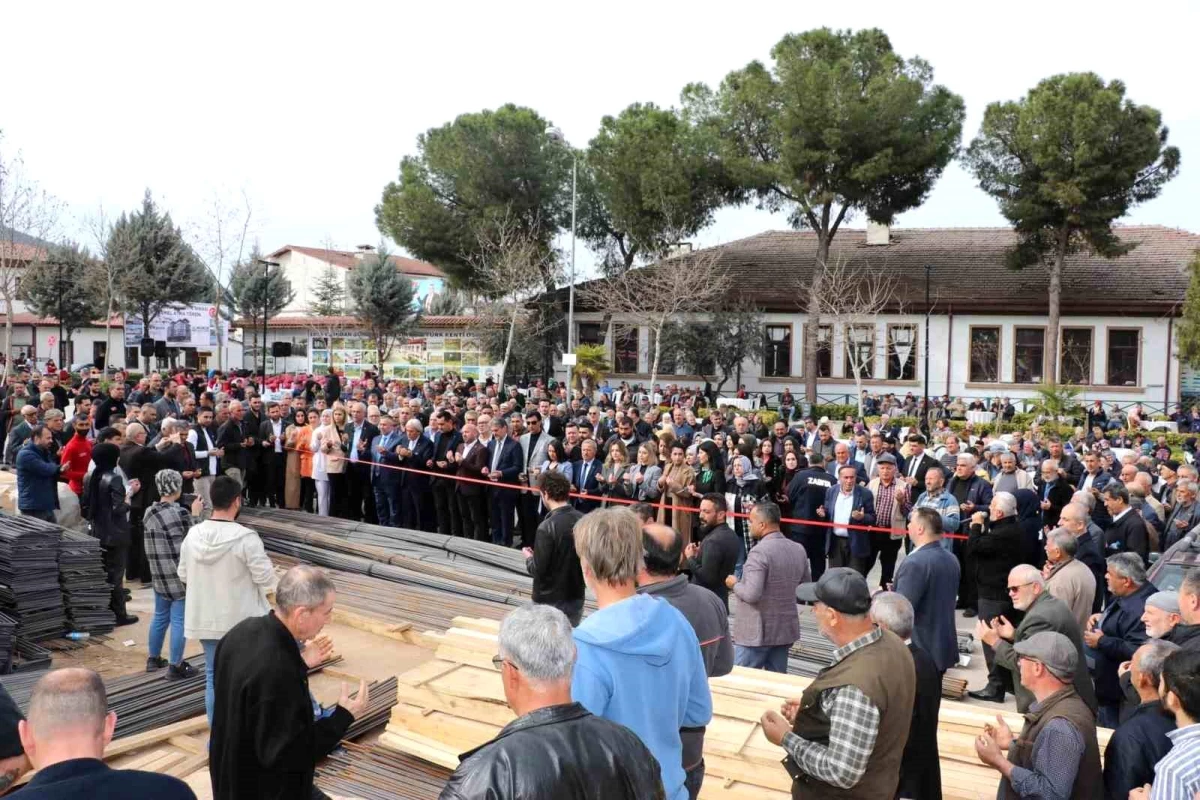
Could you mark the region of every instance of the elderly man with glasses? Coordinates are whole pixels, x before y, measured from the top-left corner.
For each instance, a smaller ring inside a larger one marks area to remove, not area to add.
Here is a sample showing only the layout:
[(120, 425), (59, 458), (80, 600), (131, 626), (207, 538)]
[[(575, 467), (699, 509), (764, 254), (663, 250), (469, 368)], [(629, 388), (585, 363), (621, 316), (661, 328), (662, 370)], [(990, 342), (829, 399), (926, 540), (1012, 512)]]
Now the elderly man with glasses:
[[(1060, 633), (1070, 641), (1077, 651), (1077, 664), (1086, 664), (1080, 628), (1069, 607), (1046, 591), (1045, 580), (1037, 568), (1023, 563), (1009, 572), (1007, 590), (1015, 609), (1025, 612), (1019, 625), (1015, 626), (1003, 616), (994, 619), (989, 626), (981, 620), (976, 623), (975, 636), (995, 651), (995, 664), (1009, 670), (1013, 676), (1018, 712), (1028, 712), (1036, 697), (1031, 688), (1022, 684), (1016, 645), (1039, 633), (1047, 631)], [(1074, 689), (1094, 713), (1097, 707), (1096, 695), (1086, 669), (1082, 668), (1076, 671), (1073, 678)]]

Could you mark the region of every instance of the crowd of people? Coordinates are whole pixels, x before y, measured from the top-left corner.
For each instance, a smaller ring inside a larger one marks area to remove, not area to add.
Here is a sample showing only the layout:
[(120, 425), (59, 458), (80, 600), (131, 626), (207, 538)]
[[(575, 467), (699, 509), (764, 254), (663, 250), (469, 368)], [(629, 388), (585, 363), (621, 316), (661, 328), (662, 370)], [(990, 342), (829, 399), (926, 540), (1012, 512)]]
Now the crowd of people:
[[(1046, 434), (1036, 422), (1010, 436), (952, 430), (946, 422), (973, 408), (945, 397), (932, 402), (930, 432), (901, 428), (899, 418), (926, 409), (922, 400), (864, 397), (865, 417), (836, 421), (800, 414), (786, 391), (778, 414), (714, 409), (704, 389), (602, 387), (589, 399), (540, 383), (504, 388), (449, 376), (429, 383), (291, 375), (267, 380), (174, 372), (129, 382), (89, 372), (74, 386), (61, 377), (15, 374), (2, 400), (21, 513), (53, 521), (64, 490), (74, 494), (104, 553), (118, 624), (127, 624), (125, 576), (153, 585), (156, 606), (147, 667), (175, 678), (191, 674), (182, 654), (186, 638), (200, 640), (205, 653), (216, 793), (220, 797), (303, 796), (311, 787), (315, 753), (328, 752), (365, 702), (366, 686), (314, 721), (302, 678), (329, 645), (319, 636), (336, 591), (319, 569), (299, 568), (284, 592), (258, 535), (236, 521), (242, 506), (276, 507), (441, 533), (523, 549), (536, 606), (513, 613), (502, 628), (496, 666), (517, 719), (496, 741), (466, 756), (443, 797), (552, 796), (587, 773), (605, 797), (696, 797), (704, 778), (703, 740), (712, 711), (707, 680), (738, 665), (783, 672), (800, 633), (797, 601), (810, 604), (822, 635), (834, 644), (833, 660), (803, 695), (760, 721), (768, 740), (782, 748), (797, 796), (932, 797), (941, 794), (936, 735), (941, 677), (958, 659), (955, 611), (973, 619), (988, 667), (988, 683), (971, 696), (996, 703), (1013, 694), (1028, 723), (1016, 734), (1001, 722), (979, 733), (978, 757), (998, 771), (1002, 797), (1190, 797), (1200, 786), (1200, 661), (1200, 572), (1187, 573), (1177, 591), (1158, 591), (1146, 574), (1153, 558), (1200, 542), (1199, 473), (1158, 441), (1136, 438), (1100, 404), (1071, 436)], [(237, 759), (264, 709), (221, 688), (261, 681), (270, 705), (290, 710), (262, 763)], [(1096, 726), (1116, 728), (1100, 767)], [(556, 764), (514, 757), (541, 748), (557, 751)], [(287, 737), (302, 735), (319, 746), (294, 754)], [(992, 411), (1011, 420), (1016, 409), (1000, 398)], [(39, 405), (24, 405), (30, 382), (40, 391)], [(600, 610), (582, 616), (588, 588)]]

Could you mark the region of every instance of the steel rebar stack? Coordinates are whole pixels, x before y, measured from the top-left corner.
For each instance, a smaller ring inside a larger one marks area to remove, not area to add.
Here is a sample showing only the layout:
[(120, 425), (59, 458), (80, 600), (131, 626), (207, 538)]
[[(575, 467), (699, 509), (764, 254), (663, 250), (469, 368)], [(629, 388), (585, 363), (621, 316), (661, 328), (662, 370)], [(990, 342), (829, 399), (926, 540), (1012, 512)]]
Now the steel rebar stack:
[(58, 572), (58, 552), (62, 528), (31, 517), (0, 514), (0, 611), (18, 621), (16, 636), (32, 642), (61, 636), (66, 626), (65, 610)]
[(451, 773), (447, 770), (413, 757), (386, 749), (377, 745), (365, 746), (346, 742), (317, 768), (316, 785), (327, 793), (372, 800), (437, 800)]

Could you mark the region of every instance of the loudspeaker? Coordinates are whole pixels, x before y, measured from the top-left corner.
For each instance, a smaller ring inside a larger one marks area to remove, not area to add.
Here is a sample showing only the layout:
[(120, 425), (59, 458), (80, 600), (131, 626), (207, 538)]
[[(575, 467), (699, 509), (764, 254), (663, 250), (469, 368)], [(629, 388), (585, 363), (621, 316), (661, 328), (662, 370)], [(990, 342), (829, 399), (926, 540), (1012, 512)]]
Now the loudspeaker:
[(148, 337), (141, 339), (140, 346), (140, 355), (143, 357), (148, 357), (154, 354), (155, 344), (155, 339)]
[(283, 357), (290, 357), (292, 354), (292, 343), (276, 341), (272, 343), (271, 355), (276, 358)]
[(158, 340), (154, 342), (154, 351), (153, 353), (156, 358), (168, 358), (167, 343), (164, 341)]

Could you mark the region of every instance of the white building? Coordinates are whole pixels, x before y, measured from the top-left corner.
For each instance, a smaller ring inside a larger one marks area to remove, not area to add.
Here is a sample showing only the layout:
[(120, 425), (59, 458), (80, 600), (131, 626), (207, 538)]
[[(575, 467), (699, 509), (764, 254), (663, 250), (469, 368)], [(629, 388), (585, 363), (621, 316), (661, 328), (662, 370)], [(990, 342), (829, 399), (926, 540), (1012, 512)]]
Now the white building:
[[(333, 269), (342, 285), (345, 311), (351, 311), (348, 283), (353, 267), (372, 254), (370, 250), (346, 251), (287, 245), (264, 257), (280, 264), (295, 293), (293, 301), (284, 309), (283, 314), (304, 313), (314, 304), (313, 290), (329, 269)], [(445, 275), (440, 269), (429, 263), (393, 254), (389, 259), (398, 271), (413, 282), (416, 301), (421, 304), (432, 294), (440, 293), (445, 285)]]
[[(1045, 376), (1048, 272), (1037, 266), (1014, 272), (1004, 265), (1016, 235), (1007, 228), (871, 230), (841, 230), (835, 238), (829, 258), (896, 272), (904, 301), (890, 312), (853, 325), (867, 362), (862, 384), (870, 393), (923, 394), (924, 386), (926, 264), (929, 268), (929, 390), (932, 395), (1027, 398)], [(1158, 226), (1119, 227), (1120, 239), (1136, 246), (1126, 255), (1110, 260), (1084, 253), (1069, 257), (1064, 269), (1060, 320), (1059, 381), (1080, 385), (1084, 398), (1126, 403), (1141, 401), (1159, 408), (1200, 392), (1200, 376), (1179, 367), (1175, 328), (1188, 283), (1188, 264), (1200, 245), (1200, 235)], [(798, 288), (812, 273), (817, 244), (812, 232), (773, 231), (676, 258), (690, 259), (711, 252), (734, 273), (736, 288), (746, 293), (764, 313), (764, 351), (759, 363), (744, 363), (740, 380), (750, 393), (773, 395), (788, 387), (798, 399), (803, 398), (804, 337), (820, 336), (818, 395), (822, 402), (851, 402), (856, 391), (854, 371), (845, 354), (849, 333), (824, 323), (816, 332), (807, 325), (806, 297)], [(648, 381), (652, 353), (649, 329), (632, 319), (613, 318), (600, 309), (581, 307), (576, 293), (576, 342), (606, 344), (614, 370), (609, 381)], [(657, 382), (694, 384), (704, 380), (677, 359), (667, 358)], [(737, 388), (730, 382), (723, 391), (730, 394)]]

